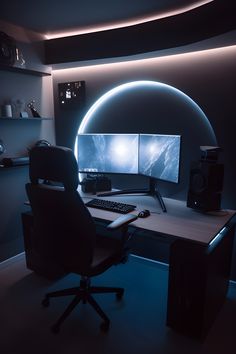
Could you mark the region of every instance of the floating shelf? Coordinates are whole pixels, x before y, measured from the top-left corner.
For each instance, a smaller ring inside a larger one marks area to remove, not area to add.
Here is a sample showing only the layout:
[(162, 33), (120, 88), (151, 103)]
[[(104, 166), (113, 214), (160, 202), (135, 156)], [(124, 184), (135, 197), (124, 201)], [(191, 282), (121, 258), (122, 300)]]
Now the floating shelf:
[(34, 121), (48, 120), (52, 120), (54, 118), (46, 117), (29, 117), (25, 118), (19, 117), (0, 117), (0, 121), (3, 120), (7, 120), (12, 121), (10, 120), (25, 121), (29, 121), (27, 120)]
[(46, 71), (42, 71), (30, 69), (17, 67), (12, 66), (2, 65), (0, 63), (0, 70), (3, 71), (7, 71), (19, 73), (28, 75), (43, 76), (51, 76), (51, 72)]
[(11, 166), (5, 166), (2, 164), (0, 164), (0, 170), (3, 169), (9, 169), (19, 167), (25, 167), (30, 165), (28, 164), (17, 165)]

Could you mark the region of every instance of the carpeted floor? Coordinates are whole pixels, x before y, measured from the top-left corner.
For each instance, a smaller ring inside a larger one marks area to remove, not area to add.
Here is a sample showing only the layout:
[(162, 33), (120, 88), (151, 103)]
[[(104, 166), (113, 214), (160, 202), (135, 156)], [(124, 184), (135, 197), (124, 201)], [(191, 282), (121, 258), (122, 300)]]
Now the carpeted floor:
[(231, 284), (226, 302), (208, 335), (203, 342), (191, 339), (175, 333), (165, 325), (168, 273), (168, 267), (163, 265), (132, 256), (126, 264), (115, 266), (102, 275), (93, 279), (93, 285), (121, 286), (125, 288), (124, 298), (121, 302), (117, 302), (113, 294), (96, 295), (97, 300), (111, 320), (111, 327), (107, 334), (101, 332), (99, 326), (101, 322), (99, 317), (89, 305), (79, 305), (62, 326), (59, 334), (55, 335), (50, 331), (50, 327), (63, 311), (69, 299), (53, 299), (49, 308), (42, 308), (41, 303), (44, 293), (53, 289), (75, 286), (80, 280), (76, 275), (70, 275), (53, 283), (37, 275), (26, 269), (24, 255), (20, 255), (0, 264), (0, 354), (134, 354), (234, 354), (236, 350), (236, 284)]

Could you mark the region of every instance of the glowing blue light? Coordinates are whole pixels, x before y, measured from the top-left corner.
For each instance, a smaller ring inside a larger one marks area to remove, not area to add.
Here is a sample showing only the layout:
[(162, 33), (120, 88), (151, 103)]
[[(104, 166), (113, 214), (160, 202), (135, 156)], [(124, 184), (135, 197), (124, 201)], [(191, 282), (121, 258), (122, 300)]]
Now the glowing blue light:
[(209, 246), (210, 246), (214, 243), (220, 238), (222, 237), (226, 229), (227, 231), (227, 228), (225, 227), (211, 240), (210, 244), (209, 242)]
[[(143, 88), (151, 87), (161, 89), (166, 89), (170, 92), (175, 92), (175, 94), (186, 101), (188, 101), (190, 105), (194, 107), (196, 111), (198, 111), (202, 117), (205, 121), (206, 125), (208, 125), (212, 130), (210, 123), (204, 113), (198, 105), (188, 96), (184, 93), (178, 89), (172, 86), (162, 83), (154, 81), (144, 80), (138, 80), (140, 81), (135, 81), (122, 84), (110, 90), (101, 96), (91, 107), (83, 118), (78, 130), (78, 134), (85, 133), (95, 114), (100, 108), (106, 104), (112, 98), (120, 94), (138, 87)], [(77, 159), (77, 137), (75, 143), (74, 152)]]
[[(116, 163), (116, 165), (118, 164), (122, 165), (130, 162), (129, 146), (125, 140), (124, 137), (120, 136), (117, 136), (113, 141), (110, 147), (110, 151), (107, 153), (111, 155), (110, 156), (111, 160), (114, 159)], [(137, 155), (137, 151), (135, 151), (136, 156)]]

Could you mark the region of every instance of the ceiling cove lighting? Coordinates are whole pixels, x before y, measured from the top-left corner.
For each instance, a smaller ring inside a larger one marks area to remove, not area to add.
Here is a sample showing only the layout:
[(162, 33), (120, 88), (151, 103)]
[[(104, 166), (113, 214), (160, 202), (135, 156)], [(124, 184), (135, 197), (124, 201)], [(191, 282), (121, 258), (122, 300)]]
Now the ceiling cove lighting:
[[(52, 74), (57, 75), (65, 74), (66, 75), (70, 73), (76, 74), (84, 70), (98, 70), (98, 66), (101, 70), (102, 68), (107, 69), (110, 67), (113, 71), (116, 68), (124, 66), (128, 68), (129, 64), (132, 68), (136, 65), (145, 64), (149, 66), (153, 64), (154, 65), (161, 61), (166, 63), (169, 61), (178, 61), (188, 60), (196, 58), (201, 58), (208, 57), (216, 55), (222, 55), (224, 56), (228, 54), (235, 54), (236, 49), (236, 45), (232, 45), (228, 46), (201, 50), (192, 51), (183, 53), (163, 55), (158, 55), (158, 53), (154, 56), (144, 58), (140, 59), (140, 58), (136, 59), (132, 58), (132, 56), (126, 59), (127, 60), (120, 61), (101, 63), (88, 62), (84, 65), (78, 66), (78, 63), (71, 67), (61, 69), (53, 68), (52, 70)], [(152, 55), (152, 53), (149, 54)]]
[(158, 13), (143, 17), (137, 17), (132, 20), (130, 20), (119, 22), (110, 23), (105, 25), (80, 28), (69, 31), (58, 32), (49, 34), (45, 34), (45, 39), (52, 39), (72, 36), (84, 34), (89, 33), (97, 32), (114, 29), (128, 27), (160, 19), (181, 14), (195, 9), (209, 3), (213, 2), (215, 0), (202, 0), (180, 7), (177, 9), (164, 12)]
[(142, 80), (138, 81), (135, 81), (122, 84), (110, 90), (104, 94), (93, 104), (84, 117), (80, 125), (78, 130), (78, 134), (85, 133), (87, 128), (89, 124), (92, 120), (95, 113), (112, 98), (120, 94), (138, 87), (141, 88), (153, 87), (162, 90), (166, 89), (170, 92), (173, 93), (177, 96), (186, 100), (197, 110), (201, 112), (201, 113), (205, 118), (207, 123), (209, 123), (208, 119), (200, 108), (191, 98), (181, 91), (174, 87), (166, 84), (155, 81)]

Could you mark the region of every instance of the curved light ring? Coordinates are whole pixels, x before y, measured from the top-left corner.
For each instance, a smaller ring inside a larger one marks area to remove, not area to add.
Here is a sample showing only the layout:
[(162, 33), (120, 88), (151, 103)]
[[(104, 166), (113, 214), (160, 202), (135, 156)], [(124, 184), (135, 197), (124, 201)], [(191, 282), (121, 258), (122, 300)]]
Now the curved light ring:
[(105, 104), (109, 101), (109, 99), (124, 92), (124, 91), (132, 89), (138, 87), (150, 87), (167, 88), (173, 92), (175, 90), (176, 94), (188, 101), (202, 114), (207, 125), (212, 129), (211, 125), (208, 119), (204, 113), (198, 105), (188, 96), (184, 93), (178, 89), (172, 86), (162, 83), (154, 81), (141, 80), (139, 81), (135, 81), (123, 84), (116, 87), (110, 90), (100, 97), (91, 107), (83, 118), (78, 130), (78, 134), (84, 133), (87, 127), (93, 118), (95, 112)]
[[(78, 130), (77, 134), (81, 134), (86, 132), (86, 129), (93, 119), (97, 111), (108, 102), (111, 98), (120, 94), (128, 90), (132, 90), (133, 88), (140, 87), (150, 87), (167, 88), (171, 91), (176, 93), (180, 98), (183, 98), (189, 102), (191, 106), (192, 106), (200, 113), (206, 124), (212, 132), (214, 136), (215, 140), (216, 140), (215, 134), (209, 121), (205, 114), (197, 104), (187, 95), (178, 89), (174, 87), (160, 82), (144, 80), (135, 81), (122, 84), (110, 90), (101, 96), (91, 107), (86, 114), (82, 120)], [(78, 145), (77, 136), (76, 137), (74, 147), (74, 155), (78, 161), (78, 154), (77, 156), (78, 149)], [(79, 179), (82, 180), (82, 176), (79, 172)]]

